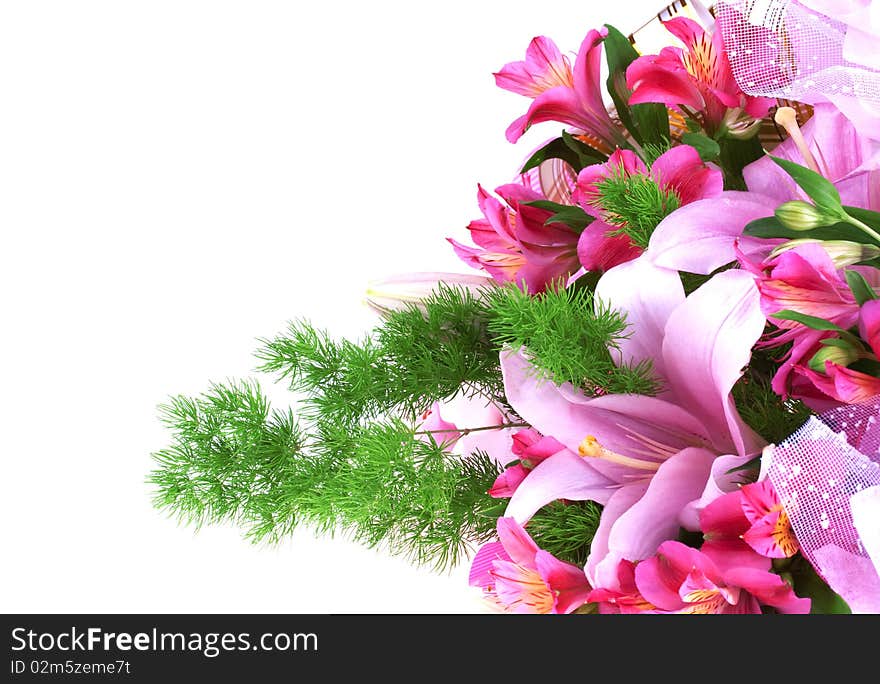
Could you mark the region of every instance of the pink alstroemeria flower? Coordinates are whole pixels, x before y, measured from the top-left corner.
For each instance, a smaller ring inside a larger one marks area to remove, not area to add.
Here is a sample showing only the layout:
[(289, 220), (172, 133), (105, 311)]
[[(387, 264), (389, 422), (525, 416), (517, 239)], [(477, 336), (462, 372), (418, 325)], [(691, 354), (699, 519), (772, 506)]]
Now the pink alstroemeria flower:
[(597, 604), (599, 614), (637, 614), (655, 611), (656, 607), (645, 599), (640, 593), (635, 581), (635, 562), (620, 560), (617, 570), (617, 581), (615, 589), (601, 588), (595, 588), (588, 596), (588, 602)]
[(586, 603), (586, 598), (591, 589), (581, 568), (559, 560), (549, 553), (540, 549), (527, 532), (513, 518), (499, 518), (497, 525), (499, 541), (483, 545), (473, 559), (469, 579), (470, 585), (482, 587), (485, 593), (507, 610), (519, 613), (570, 613)]
[(805, 614), (810, 612), (811, 599), (797, 597), (790, 586), (780, 576), (769, 572), (769, 559), (766, 570), (716, 561), (701, 551), (675, 541), (667, 541), (660, 545), (655, 556), (639, 563), (635, 569), (635, 582), (641, 596), (657, 608), (652, 613), (739, 614), (760, 614), (763, 606), (771, 606), (781, 613)]
[(746, 259), (741, 259), (741, 266), (757, 275), (756, 284), (761, 296), (761, 310), (781, 331), (761, 344), (771, 347), (792, 343), (772, 381), (772, 389), (781, 396), (811, 397), (791, 384), (791, 373), (797, 367), (801, 367), (818, 349), (821, 340), (833, 336), (833, 332), (814, 330), (799, 322), (776, 319), (772, 316), (782, 310), (789, 310), (829, 321), (844, 329), (850, 328), (858, 321), (859, 307), (844, 277), (820, 243), (808, 243), (793, 248), (757, 265)]
[(515, 412), (541, 432), (554, 437), (567, 448), (539, 464), (516, 489), (506, 513), (524, 523), (540, 508), (555, 499), (592, 500), (605, 505), (586, 569), (593, 584), (616, 591), (618, 560), (636, 561), (651, 556), (662, 541), (676, 537), (681, 524), (699, 529), (695, 513), (685, 516), (687, 507), (711, 490), (713, 497), (736, 486), (726, 472), (762, 449), (764, 442), (743, 423), (729, 395), (765, 325), (751, 274), (734, 270), (719, 274), (686, 299), (677, 273), (656, 268), (642, 258), (616, 267), (601, 277), (596, 296), (626, 314), (632, 333), (618, 348), (621, 362), (634, 363), (650, 358), (656, 361), (654, 366), (667, 391), (659, 397), (614, 394), (590, 399), (571, 386), (540, 380), (524, 355), (512, 351), (501, 354), (506, 395)]
[[(830, 361), (825, 361), (825, 373), (819, 373), (807, 367), (797, 366), (794, 370), (809, 381), (813, 386), (835, 401), (850, 404), (862, 403), (880, 395), (880, 378), (847, 367)], [(867, 342), (875, 358), (880, 351), (880, 300), (871, 300), (862, 305), (858, 313), (859, 335)]]
[(666, 47), (659, 54), (639, 57), (627, 69), (627, 86), (633, 93), (629, 101), (630, 105), (652, 102), (681, 107), (699, 116), (706, 131), (712, 136), (724, 127), (736, 134), (748, 134), (758, 120), (766, 116), (772, 100), (747, 95), (740, 89), (734, 77), (725, 51), (721, 32), (716, 30), (710, 35), (697, 23), (685, 17), (679, 17), (663, 22), (664, 27), (685, 45), (685, 49)]
[(508, 140), (514, 144), (532, 124), (553, 120), (576, 127), (578, 133), (585, 134), (596, 147), (608, 153), (625, 142), (621, 133), (610, 117), (602, 97), (600, 70), (602, 59), (601, 45), (608, 31), (604, 29), (590, 31), (581, 45), (572, 70), (569, 60), (562, 55), (553, 41), (545, 37), (534, 38), (527, 51), (526, 60), (507, 64), (495, 76), (497, 86), (534, 99), (526, 114), (514, 121), (508, 128), (506, 134)]
[(725, 558), (732, 565), (748, 566), (755, 555), (765, 558), (788, 558), (797, 553), (799, 546), (787, 514), (769, 480), (765, 480), (745, 485), (739, 490), (725, 494), (708, 505), (700, 514), (700, 520), (705, 540), (701, 550), (718, 563), (723, 563)]
[(563, 450), (565, 447), (553, 438), (543, 436), (534, 429), (529, 428), (517, 431), (512, 436), (512, 453), (519, 458), (519, 462), (512, 466), (506, 468), (496, 480), (488, 494), (494, 498), (510, 498), (531, 470), (549, 457)]
[(600, 182), (608, 178), (641, 176), (674, 197), (680, 207), (701, 199), (719, 196), (723, 189), (723, 173), (715, 167), (704, 163), (695, 149), (686, 145), (678, 145), (658, 157), (649, 170), (639, 157), (629, 150), (616, 150), (606, 163), (586, 167), (579, 173), (572, 199), (588, 213), (596, 218), (581, 234), (578, 243), (578, 255), (585, 270), (602, 272), (639, 256), (645, 250), (632, 242), (628, 236), (619, 232), (622, 226), (610, 224), (607, 208), (603, 206), (599, 186)]
[[(752, 259), (763, 260), (782, 240), (767, 240), (743, 236), (742, 231), (749, 222), (772, 215), (779, 204), (804, 197), (793, 181), (772, 159), (763, 158), (747, 166), (743, 172), (750, 192), (725, 191), (715, 198), (699, 200), (674, 212), (663, 220), (652, 235), (647, 252), (658, 266), (695, 273), (708, 274), (737, 259), (737, 248)], [(815, 160), (819, 171), (838, 188), (844, 205), (876, 210), (880, 208), (880, 144), (867, 139), (831, 104), (816, 105), (813, 117), (800, 129), (809, 155)], [(801, 164), (807, 162), (793, 137), (773, 149), (773, 155)]]
[(547, 285), (565, 279), (579, 268), (577, 253), (578, 232), (561, 223), (544, 224), (552, 212), (527, 205), (546, 198), (520, 184), (508, 184), (495, 189), (508, 206), (504, 205), (479, 186), (478, 203), (485, 217), (471, 222), (468, 228), (478, 248), (466, 246), (451, 238), (447, 238), (460, 258), (470, 266), (487, 271), (496, 281), (517, 283), (534, 293), (543, 291)]

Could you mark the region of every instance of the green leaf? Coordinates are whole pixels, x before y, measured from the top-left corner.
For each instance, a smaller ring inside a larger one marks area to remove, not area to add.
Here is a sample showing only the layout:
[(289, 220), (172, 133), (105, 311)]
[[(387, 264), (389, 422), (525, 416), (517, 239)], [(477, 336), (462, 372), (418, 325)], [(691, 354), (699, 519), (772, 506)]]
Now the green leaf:
[(826, 339), (820, 340), (820, 344), (826, 346), (830, 347), (834, 347), (842, 349), (849, 350), (854, 349), (851, 343), (847, 341), (840, 338), (828, 338)]
[(594, 221), (594, 217), (587, 214), (580, 207), (570, 206), (559, 211), (545, 221), (545, 225), (549, 225), (555, 223), (561, 223), (579, 232), (583, 230)]
[(702, 133), (689, 132), (684, 134), (681, 139), (683, 143), (695, 148), (704, 162), (713, 161), (719, 158), (721, 151), (721, 147), (716, 141)]
[(847, 269), (845, 273), (846, 280), (859, 306), (863, 305), (865, 302), (877, 299), (877, 295), (874, 290), (860, 273), (856, 271)]
[(859, 360), (849, 365), (848, 368), (874, 377), (880, 377), (880, 362), (870, 359), (859, 359)]
[(565, 132), (564, 134), (568, 139), (562, 137), (554, 139), (535, 152), (524, 165), (520, 172), (524, 173), (538, 166), (545, 161), (551, 159), (561, 159), (578, 171), (590, 164), (601, 163), (607, 160), (606, 156), (588, 146), (581, 143)]
[(864, 244), (868, 244), (880, 246), (880, 243), (855, 226), (845, 223), (839, 223), (829, 226), (823, 226), (806, 231), (798, 231), (786, 228), (775, 216), (771, 216), (750, 222), (742, 232), (746, 235), (761, 238), (775, 238), (798, 239), (808, 238), (822, 240), (842, 240)]
[(833, 184), (821, 175), (810, 169), (785, 159), (770, 155), (771, 159), (784, 170), (813, 201), (816, 207), (832, 217), (842, 217), (843, 210), (839, 193)]
[(639, 54), (627, 38), (613, 26), (606, 24), (608, 32), (604, 44), (609, 73), (606, 85), (621, 122), (639, 144), (659, 144), (670, 139), (670, 133), (667, 108), (661, 104), (642, 104), (630, 106), (628, 101), (632, 93), (626, 86), (626, 71), (630, 64), (638, 58)]
[(725, 472), (725, 474), (733, 474), (737, 472), (741, 472), (751, 470), (759, 470), (761, 462), (762, 454), (757, 455), (742, 465), (732, 468)]
[(764, 152), (757, 135), (747, 140), (743, 140), (725, 137), (718, 141), (721, 150), (719, 162), (724, 174), (724, 190), (748, 190), (742, 172), (745, 167), (763, 156)]
[(782, 310), (768, 316), (771, 318), (799, 322), (811, 329), (823, 331), (834, 331), (846, 334), (846, 331), (833, 323), (824, 319), (804, 314), (791, 310)]
[(563, 131), (561, 137), (565, 145), (577, 156), (578, 162), (574, 169), (579, 172), (584, 167), (607, 161), (607, 156), (579, 140), (566, 131)]
[(593, 222), (595, 218), (585, 213), (581, 207), (561, 204), (547, 200), (538, 200), (533, 202), (523, 203), (529, 206), (549, 211), (554, 214), (546, 220), (544, 225), (549, 225), (555, 223), (561, 223), (576, 230), (581, 231), (588, 225)]

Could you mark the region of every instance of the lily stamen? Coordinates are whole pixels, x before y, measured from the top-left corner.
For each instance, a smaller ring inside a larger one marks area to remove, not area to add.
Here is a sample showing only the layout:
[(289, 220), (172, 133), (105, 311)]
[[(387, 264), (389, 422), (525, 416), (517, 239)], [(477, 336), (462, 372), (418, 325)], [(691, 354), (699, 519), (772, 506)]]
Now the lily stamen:
[(798, 123), (796, 111), (790, 107), (779, 107), (774, 116), (775, 122), (786, 130), (802, 156), (807, 166), (814, 171), (821, 174), (820, 169), (816, 160), (809, 148)]
[(636, 432), (626, 426), (621, 426), (620, 427), (629, 434), (630, 439), (648, 448), (639, 452), (649, 456), (653, 456), (665, 460), (676, 454), (680, 450)]
[(587, 435), (578, 447), (578, 452), (582, 457), (593, 458), (598, 458), (613, 463), (641, 470), (654, 471), (658, 470), (661, 464), (653, 461), (628, 457), (609, 450), (602, 446), (594, 435)]

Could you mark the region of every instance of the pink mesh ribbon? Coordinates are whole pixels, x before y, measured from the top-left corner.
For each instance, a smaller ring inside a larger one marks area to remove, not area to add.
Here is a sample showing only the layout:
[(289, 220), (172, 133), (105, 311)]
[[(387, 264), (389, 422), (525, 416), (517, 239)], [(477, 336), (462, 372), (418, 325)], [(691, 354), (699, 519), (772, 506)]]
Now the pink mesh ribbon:
[(841, 595), (855, 613), (880, 613), (880, 442), (880, 402), (874, 401), (865, 404), (844, 406), (814, 417), (781, 444), (765, 449), (763, 468), (780, 497), (805, 556), (834, 591)]
[(880, 51), (877, 46), (880, 35), (880, 3), (875, 9), (869, 0), (722, 0), (715, 5), (717, 22), (722, 33), (732, 70), (741, 89), (748, 94), (795, 100), (811, 104), (830, 100), (872, 138), (880, 131)]

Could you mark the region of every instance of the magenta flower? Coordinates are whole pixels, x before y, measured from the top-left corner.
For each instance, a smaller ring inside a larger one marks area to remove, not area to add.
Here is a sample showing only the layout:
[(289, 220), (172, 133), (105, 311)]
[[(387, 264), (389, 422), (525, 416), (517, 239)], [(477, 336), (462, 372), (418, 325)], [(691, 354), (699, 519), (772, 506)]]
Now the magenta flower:
[(497, 479), (488, 493), (495, 498), (510, 498), (531, 470), (549, 457), (565, 449), (565, 447), (553, 438), (543, 436), (534, 429), (523, 429), (512, 434), (512, 448), (513, 454), (519, 457), (519, 462), (514, 465), (507, 467)]
[(715, 561), (703, 552), (676, 541), (667, 541), (660, 545), (655, 556), (639, 563), (635, 569), (635, 583), (642, 597), (655, 606), (656, 610), (646, 612), (673, 613), (722, 614), (726, 613), (755, 614), (762, 613), (762, 606), (771, 606), (781, 613), (809, 614), (811, 599), (797, 597), (790, 586), (779, 576), (769, 572), (769, 562), (766, 570)]
[(622, 560), (618, 563), (616, 588), (612, 589), (602, 587), (593, 589), (588, 596), (588, 602), (597, 604), (599, 614), (637, 614), (655, 611), (656, 607), (645, 599), (640, 593), (635, 581), (635, 572), (636, 564), (630, 561)]
[(570, 613), (586, 603), (586, 598), (591, 589), (581, 568), (559, 560), (549, 553), (540, 549), (527, 532), (511, 518), (499, 518), (497, 525), (499, 542), (484, 544), (473, 559), (469, 579), (470, 585), (482, 587), (485, 593), (507, 610), (519, 613)]
[(809, 398), (810, 394), (791, 385), (791, 373), (816, 353), (820, 340), (833, 336), (832, 332), (815, 330), (795, 321), (774, 319), (773, 314), (787, 310), (827, 320), (846, 330), (855, 325), (859, 317), (859, 307), (845, 279), (820, 243), (808, 243), (793, 248), (756, 266), (746, 259), (741, 260), (742, 266), (756, 274), (756, 284), (761, 296), (761, 310), (781, 331), (761, 344), (772, 347), (792, 343), (772, 381), (773, 390), (784, 397), (793, 396)]
[[(862, 403), (880, 395), (880, 378), (868, 374), (828, 360), (825, 363), (824, 373), (817, 372), (808, 367), (798, 366), (793, 369), (809, 381), (812, 385), (833, 400), (847, 404)], [(862, 305), (858, 312), (860, 337), (866, 341), (873, 353), (870, 358), (875, 359), (880, 351), (880, 300), (871, 300)]]
[(576, 127), (578, 133), (585, 134), (596, 147), (608, 153), (626, 141), (612, 120), (602, 97), (600, 74), (602, 56), (601, 44), (608, 31), (590, 31), (581, 46), (572, 69), (568, 59), (562, 55), (552, 40), (541, 36), (533, 39), (527, 51), (526, 60), (507, 64), (495, 76), (497, 86), (534, 99), (527, 113), (513, 122), (507, 129), (506, 136), (511, 143), (516, 142), (532, 124), (549, 121), (556, 121)]
[(769, 558), (788, 558), (798, 552), (799, 546), (787, 514), (769, 480), (748, 484), (736, 491), (725, 494), (708, 505), (700, 514), (700, 521), (705, 540), (701, 550), (718, 564), (728, 560), (731, 565), (754, 565), (754, 557)]
[[(662, 541), (676, 537), (683, 522), (698, 530), (696, 517), (686, 520), (687, 508), (709, 489), (727, 491), (736, 485), (726, 472), (760, 450), (765, 443), (742, 422), (729, 395), (765, 326), (752, 276), (742, 271), (722, 272), (685, 300), (678, 273), (657, 269), (642, 258), (611, 269), (599, 282), (596, 296), (626, 314), (632, 333), (618, 348), (621, 362), (634, 363), (651, 357), (667, 391), (660, 398), (637, 395), (611, 395), (590, 399), (569, 385), (558, 386), (539, 379), (523, 355), (508, 352), (501, 355), (507, 397), (516, 413), (543, 433), (554, 437), (567, 448), (539, 464), (517, 488), (506, 512), (523, 523), (545, 504), (557, 499), (592, 500), (605, 505), (586, 569), (594, 585), (616, 590), (618, 560), (636, 561), (651, 556)], [(723, 461), (726, 467), (716, 470), (716, 461)]]
[(578, 245), (578, 255), (585, 270), (603, 272), (615, 266), (638, 257), (645, 249), (633, 242), (626, 233), (626, 227), (617, 224), (602, 201), (600, 183), (607, 178), (641, 176), (671, 195), (680, 207), (698, 200), (720, 195), (723, 189), (723, 175), (720, 170), (703, 162), (694, 148), (686, 145), (679, 145), (662, 154), (649, 169), (632, 151), (616, 150), (606, 163), (589, 166), (580, 171), (572, 200), (597, 219), (581, 233)]
[(498, 282), (512, 282), (526, 286), (531, 293), (543, 291), (547, 285), (566, 278), (579, 268), (577, 253), (578, 232), (561, 223), (544, 224), (552, 215), (550, 211), (530, 206), (526, 203), (546, 199), (535, 192), (517, 183), (500, 186), (496, 191), (506, 203), (507, 207), (479, 186), (478, 202), (485, 218), (472, 221), (467, 228), (478, 248), (463, 245), (451, 238), (447, 238), (460, 258), (471, 267), (484, 270)]
[(666, 47), (657, 55), (642, 56), (634, 61), (627, 70), (627, 86), (633, 92), (629, 105), (652, 102), (681, 107), (686, 113), (698, 115), (703, 126), (711, 136), (725, 129), (736, 135), (749, 135), (757, 122), (767, 114), (771, 100), (747, 95), (740, 89), (733, 75), (724, 47), (720, 30), (709, 35), (698, 23), (683, 17), (677, 17), (662, 23), (666, 29), (685, 44), (685, 49)]

